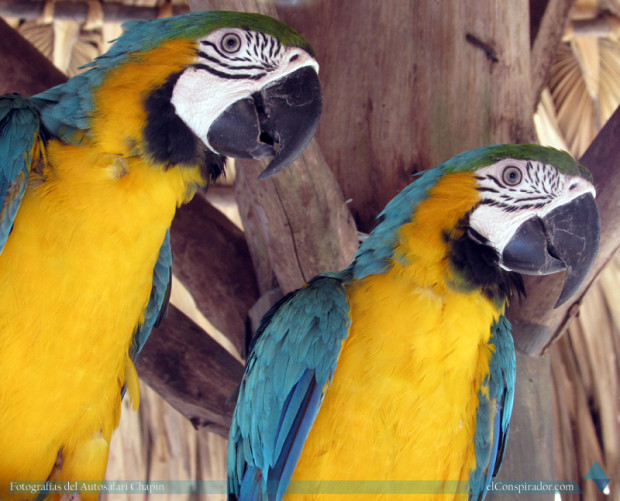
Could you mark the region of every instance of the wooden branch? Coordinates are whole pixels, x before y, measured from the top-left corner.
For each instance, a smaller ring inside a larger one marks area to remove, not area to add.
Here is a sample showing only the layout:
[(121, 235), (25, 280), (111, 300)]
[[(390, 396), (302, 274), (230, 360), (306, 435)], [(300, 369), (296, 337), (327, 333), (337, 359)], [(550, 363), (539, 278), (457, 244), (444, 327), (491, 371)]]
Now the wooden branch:
[(230, 339), (238, 350), (243, 353), (245, 345), (245, 324), (248, 311), (259, 297), (255, 275), (248, 247), (243, 232), (200, 195), (196, 195), (192, 201), (178, 210), (171, 227), (171, 242), (173, 250), (173, 271), (192, 295), (198, 308), (213, 325)]
[[(159, 11), (158, 7), (146, 7), (134, 5), (127, 5), (120, 2), (101, 2), (105, 22), (123, 22), (131, 20), (143, 20), (154, 19), (158, 17)], [(0, 16), (7, 17), (14, 17), (29, 20), (39, 19), (42, 15), (45, 2), (24, 0), (0, 0)], [(54, 19), (76, 21), (82, 23), (86, 21), (89, 9), (88, 2), (56, 1), (54, 5)], [(183, 14), (189, 12), (188, 6), (180, 5), (172, 5), (172, 15)]]
[(530, 1), (533, 19), (531, 25), (533, 41), (532, 40), (531, 69), (533, 105), (532, 112), (534, 111), (539, 101), (541, 92), (547, 85), (551, 68), (564, 33), (569, 21), (570, 11), (576, 0), (540, 0), (536, 1)]
[(243, 366), (214, 340), (174, 306), (170, 305), (167, 317), (160, 327), (153, 330), (140, 356), (137, 367), (140, 378), (146, 382), (197, 427), (205, 427), (211, 431), (227, 436), (235, 400), (232, 396), (236, 390), (243, 373)]
[[(259, 271), (272, 269), (284, 294), (298, 288), (320, 272), (340, 270), (348, 265), (357, 247), (357, 234), (353, 220), (345, 204), (335, 178), (325, 163), (314, 140), (302, 156), (288, 169), (265, 181), (258, 181), (258, 175), (266, 164), (239, 160), (235, 190), (246, 234)], [(270, 277), (264, 276), (261, 281), (268, 287)], [(269, 267), (260, 263), (269, 262)]]
[[(552, 386), (550, 362), (549, 357), (533, 358), (521, 353), (517, 353), (517, 382), (515, 389), (513, 412), (510, 423), (510, 433), (501, 471), (496, 480), (501, 481), (530, 480), (540, 479), (549, 480), (554, 479), (554, 459), (553, 450), (555, 438), (551, 413)], [(496, 492), (486, 497), (487, 501), (522, 501), (527, 495), (503, 492)], [(550, 498), (540, 497), (548, 501)]]
[(29, 42), (0, 18), (0, 95), (15, 92), (27, 96), (32, 95), (64, 82), (68, 78), (59, 70)]
[(531, 355), (541, 355), (564, 330), (570, 321), (578, 312), (581, 299), (603, 268), (620, 246), (620, 184), (617, 180), (618, 167), (620, 163), (620, 147), (617, 140), (620, 135), (620, 107), (597, 136), (580, 161), (592, 171), (597, 191), (597, 203), (601, 216), (601, 242), (598, 257), (589, 278), (566, 305), (554, 311), (553, 306), (563, 285), (563, 275), (555, 275), (544, 277), (525, 277), (528, 295), (527, 299), (520, 304), (514, 303), (509, 310), (509, 317), (513, 326), (513, 337), (518, 348)]
[(563, 38), (564, 41), (571, 40), (578, 38), (584, 37), (605, 38), (616, 39), (620, 33), (620, 20), (616, 15), (606, 12), (604, 12), (598, 16), (590, 19), (575, 19), (569, 23)]

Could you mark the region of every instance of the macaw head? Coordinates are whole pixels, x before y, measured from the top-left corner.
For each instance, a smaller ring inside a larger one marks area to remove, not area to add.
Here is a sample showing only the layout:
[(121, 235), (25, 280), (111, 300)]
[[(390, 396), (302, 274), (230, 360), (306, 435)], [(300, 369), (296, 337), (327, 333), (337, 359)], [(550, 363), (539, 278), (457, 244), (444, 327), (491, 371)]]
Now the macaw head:
[[(321, 92), (318, 77), (318, 66), (311, 47), (300, 35), (280, 21), (257, 14), (233, 12), (196, 12), (185, 15), (148, 21), (132, 21), (123, 25), (124, 32), (107, 52), (89, 65), (90, 69), (59, 87), (68, 95), (81, 95), (80, 101), (65, 99), (65, 111), (70, 103), (76, 117), (62, 116), (63, 124), (98, 137), (98, 141), (142, 150), (157, 163), (167, 165), (193, 165), (197, 157), (207, 155), (207, 162), (223, 164), (223, 156), (258, 159), (273, 158), (261, 177), (268, 177), (285, 168), (301, 154), (315, 133), (321, 112)], [(54, 88), (36, 97), (60, 100)], [(44, 110), (41, 117), (55, 128)]]
[(600, 235), (600, 222), (591, 175), (587, 169), (576, 162), (569, 154), (551, 148), (534, 145), (496, 145), (480, 148), (457, 156), (444, 164), (447, 172), (469, 171), (473, 173), (480, 199), (467, 216), (465, 238), (481, 248), (490, 248), (496, 253), (498, 266), (507, 271), (530, 275), (544, 275), (566, 270), (566, 278), (556, 308), (568, 300), (586, 278), (592, 266), (598, 250)]
[(410, 265), (431, 285), (444, 281), (457, 290), (480, 291), (489, 298), (503, 302), (515, 292), (523, 292), (523, 286), (520, 274), (544, 275), (566, 270), (565, 284), (555, 307), (567, 301), (586, 278), (597, 254), (600, 235), (600, 222), (590, 173), (567, 153), (536, 145), (493, 145), (465, 152), (422, 174), (393, 199), (379, 216), (379, 223), (360, 247), (352, 267), (353, 276), (358, 279), (384, 272), (396, 263), (405, 267)]

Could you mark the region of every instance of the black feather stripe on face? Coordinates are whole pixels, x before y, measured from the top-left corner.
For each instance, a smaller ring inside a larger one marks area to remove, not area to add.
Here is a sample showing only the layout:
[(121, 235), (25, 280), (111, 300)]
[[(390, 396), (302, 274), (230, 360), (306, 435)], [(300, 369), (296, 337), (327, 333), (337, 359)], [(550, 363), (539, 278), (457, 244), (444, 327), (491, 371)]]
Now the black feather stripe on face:
[(207, 149), (203, 144), (177, 114), (171, 100), (174, 87), (182, 72), (178, 72), (170, 76), (164, 85), (153, 91), (146, 99), (144, 104), (147, 115), (147, 121), (144, 132), (147, 153), (155, 162), (164, 164), (166, 169), (176, 166), (194, 167), (200, 165), (205, 182), (216, 179), (224, 172), (224, 165), (225, 157), (216, 154)]
[(485, 296), (494, 301), (506, 301), (513, 295), (525, 296), (525, 291), (521, 275), (517, 273), (505, 270), (499, 266), (500, 257), (495, 249), (491, 247), (485, 238), (469, 226), (469, 212), (459, 223), (454, 233), (445, 233), (444, 237), (449, 246), (448, 258), (456, 276), (456, 284), (459, 288), (474, 289), (480, 289)]

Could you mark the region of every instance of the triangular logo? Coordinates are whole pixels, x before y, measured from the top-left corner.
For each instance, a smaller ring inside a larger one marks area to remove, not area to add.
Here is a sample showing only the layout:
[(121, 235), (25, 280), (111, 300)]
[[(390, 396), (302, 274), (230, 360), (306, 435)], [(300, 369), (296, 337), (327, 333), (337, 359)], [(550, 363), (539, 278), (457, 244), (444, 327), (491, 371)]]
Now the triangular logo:
[(599, 464), (595, 461), (591, 468), (585, 476), (586, 479), (590, 479), (594, 481), (594, 482), (601, 492), (605, 492), (605, 490), (610, 480), (605, 474)]

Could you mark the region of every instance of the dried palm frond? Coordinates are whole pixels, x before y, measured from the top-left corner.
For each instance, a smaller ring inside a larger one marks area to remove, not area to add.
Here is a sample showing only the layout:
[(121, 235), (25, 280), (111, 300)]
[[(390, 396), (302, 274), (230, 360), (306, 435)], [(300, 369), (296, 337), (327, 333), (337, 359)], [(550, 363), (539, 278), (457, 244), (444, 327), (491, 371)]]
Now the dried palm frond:
[(545, 88), (541, 94), (540, 102), (534, 117), (534, 123), (540, 144), (554, 147), (559, 149), (568, 150), (563, 134), (559, 127), (554, 103), (548, 88)]
[(557, 124), (548, 124), (553, 128), (558, 127), (570, 152), (578, 157), (583, 154), (600, 129), (620, 103), (620, 44), (617, 40), (591, 37), (579, 37), (561, 44), (551, 71), (549, 87), (553, 102)]
[(79, 24), (71, 21), (56, 20), (52, 23), (42, 24), (37, 21), (27, 21), (18, 26), (18, 31), (61, 70), (70, 77), (79, 72), (79, 67), (91, 61), (102, 52), (103, 42), (102, 32), (100, 28), (93, 30), (82, 30)]
[(609, 493), (611, 501), (620, 499), (620, 431), (618, 425), (620, 413), (620, 370), (618, 364), (620, 357), (620, 255), (616, 255), (586, 296), (582, 304), (579, 317), (571, 324), (567, 333), (552, 348), (550, 354), (555, 397), (554, 414), (556, 437), (555, 444), (556, 478), (579, 481), (584, 491), (583, 500), (599, 499), (600, 493), (593, 482), (584, 478), (596, 460), (611, 481)]
[(45, 56), (52, 61), (54, 50), (54, 32), (52, 24), (42, 24), (36, 21), (27, 21), (19, 25), (16, 28), (22, 36), (28, 40)]

